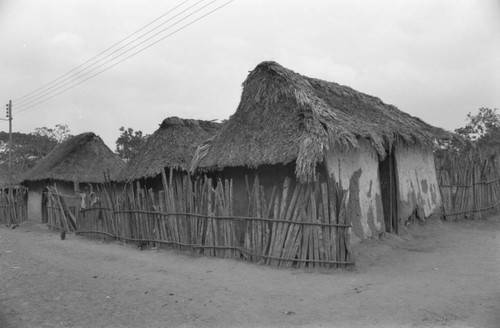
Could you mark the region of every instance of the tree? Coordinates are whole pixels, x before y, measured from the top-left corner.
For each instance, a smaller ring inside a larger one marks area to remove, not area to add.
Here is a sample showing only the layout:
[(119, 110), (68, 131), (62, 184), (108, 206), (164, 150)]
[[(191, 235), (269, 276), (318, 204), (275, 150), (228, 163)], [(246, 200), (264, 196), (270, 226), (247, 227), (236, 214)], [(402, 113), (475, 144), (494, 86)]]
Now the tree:
[[(15, 176), (33, 167), (59, 143), (71, 136), (70, 131), (66, 125), (57, 124), (54, 128), (48, 128), (44, 127), (35, 129), (35, 131), (27, 134), (16, 132), (12, 133), (12, 171)], [(8, 146), (9, 134), (6, 132), (0, 132), (0, 170), (4, 171), (8, 170), (9, 155)]]
[(71, 136), (70, 131), (67, 125), (60, 124), (56, 124), (55, 128), (50, 128), (44, 127), (40, 128), (36, 128), (34, 133), (32, 134), (44, 137), (46, 137), (49, 139), (56, 141), (56, 143), (60, 143), (64, 141), (70, 137)]
[(121, 132), (120, 136), (116, 141), (116, 152), (123, 160), (128, 161), (135, 155), (138, 153), (138, 152), (145, 144), (149, 135), (143, 135), (142, 130), (135, 131), (130, 127), (126, 129), (124, 127), (120, 127), (119, 131)]
[(465, 127), (456, 129), (455, 132), (476, 146), (483, 149), (490, 148), (498, 148), (500, 145), (500, 114), (496, 113), (498, 109), (480, 108), (476, 115), (469, 113), (467, 117), (468, 122)]
[(439, 149), (434, 154), (439, 158), (443, 157), (446, 153), (453, 153), (458, 156), (463, 156), (468, 157), (473, 156), (477, 156), (478, 154), (487, 155), (498, 153), (500, 148), (500, 114), (496, 113), (498, 109), (483, 108), (479, 108), (477, 114), (468, 113), (466, 126), (455, 129), (455, 133), (462, 137), (462, 139), (456, 139), (439, 142)]

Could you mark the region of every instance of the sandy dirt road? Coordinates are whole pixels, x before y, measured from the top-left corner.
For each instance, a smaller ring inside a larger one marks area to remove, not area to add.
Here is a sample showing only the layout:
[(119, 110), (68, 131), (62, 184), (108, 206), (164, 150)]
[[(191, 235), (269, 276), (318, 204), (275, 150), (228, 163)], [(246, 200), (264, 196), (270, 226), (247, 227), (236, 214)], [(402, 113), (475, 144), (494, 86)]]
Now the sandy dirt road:
[(172, 251), (140, 250), (134, 246), (103, 242), (72, 235), (62, 242), (58, 233), (49, 231), (42, 224), (24, 223), (16, 229), (0, 228), (0, 328), (36, 327), (500, 327), (500, 217), (493, 217), (485, 220), (450, 223), (432, 220), (401, 237), (387, 236), (381, 241), (368, 242), (359, 247), (356, 267), (353, 271), (337, 270), (317, 272), (277, 269), (238, 261), (185, 255)]

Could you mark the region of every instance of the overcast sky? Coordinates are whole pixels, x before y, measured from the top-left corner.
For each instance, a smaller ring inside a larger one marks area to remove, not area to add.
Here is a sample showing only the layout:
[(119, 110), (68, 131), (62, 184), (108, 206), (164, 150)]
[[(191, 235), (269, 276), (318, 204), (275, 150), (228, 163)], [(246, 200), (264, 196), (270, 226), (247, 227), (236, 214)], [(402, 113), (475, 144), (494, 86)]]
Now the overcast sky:
[[(32, 108), (16, 113), (22, 106), (14, 101), (13, 131), (30, 132), (37, 127), (67, 124), (73, 134), (94, 131), (114, 150), (121, 126), (130, 127), (148, 134), (153, 133), (164, 118), (171, 116), (200, 119), (226, 119), (236, 110), (241, 94), (241, 85), (250, 70), (262, 61), (273, 60), (301, 74), (339, 83), (374, 96), (434, 125), (451, 130), (464, 125), (466, 115), (481, 107), (500, 108), (500, 0), (419, 0), (335, 1), (235, 0), (226, 6), (105, 72), (68, 91)], [(101, 1), (93, 0), (0, 0), (0, 102), (4, 104), (10, 99), (16, 100), (71, 70), (184, 1), (130, 0)], [(172, 32), (184, 24), (227, 1), (219, 0), (152, 40)], [(167, 16), (163, 21), (198, 1), (189, 1)], [(184, 16), (210, 1), (206, 0), (186, 12)], [(0, 130), (8, 131), (8, 122), (1, 121)]]

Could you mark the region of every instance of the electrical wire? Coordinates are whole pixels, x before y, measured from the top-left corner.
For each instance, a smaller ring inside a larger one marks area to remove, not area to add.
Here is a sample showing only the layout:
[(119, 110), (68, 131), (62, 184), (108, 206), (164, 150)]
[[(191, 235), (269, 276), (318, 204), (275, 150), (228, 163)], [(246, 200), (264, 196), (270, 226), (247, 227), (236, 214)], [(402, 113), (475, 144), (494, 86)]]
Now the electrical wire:
[[(150, 30), (110, 53), (96, 61), (85, 67), (85, 65), (112, 49), (139, 32), (165, 16), (181, 5), (177, 6), (132, 34), (107, 49), (99, 54), (60, 77), (45, 85), (45, 87), (39, 88), (37, 92), (33, 92), (26, 96), (21, 97), (17, 101), (17, 106), (30, 102), (39, 97), (43, 97), (45, 93), (50, 93), (49, 91), (79, 75), (81, 73), (102, 61), (112, 55), (145, 36), (167, 23), (178, 16), (192, 8), (205, 0), (201, 0), (192, 5), (171, 18)], [(180, 5), (185, 3), (190, 0), (187, 0)]]
[[(52, 91), (47, 90), (33, 99), (25, 101), (20, 105), (17, 106), (25, 106), (37, 101), (45, 96), (63, 88), (68, 85), (75, 81), (88, 75), (94, 71), (117, 59), (121, 56), (129, 52), (148, 41), (171, 28), (176, 25), (185, 20), (194, 14), (200, 11), (216, 1), (218, 0), (212, 0), (212, 1), (191, 13), (187, 15), (173, 24), (164, 29), (130, 48), (124, 51), (110, 59), (104, 62), (104, 63), (93, 68), (81, 75), (76, 77), (68, 82), (61, 85), (57, 88), (57, 84), (50, 88), (48, 88)], [(113, 54), (125, 47), (122, 47), (112, 53)], [(198, 4), (205, 0), (200, 0), (194, 5)], [(191, 7), (187, 9), (185, 10), (191, 9)], [(82, 70), (83, 73), (86, 70)], [(96, 65), (99, 61), (95, 63)]]
[(114, 44), (88, 60), (61, 76), (52, 81), (51, 81), (37, 89), (36, 89), (29, 93), (13, 101), (18, 102), (34, 93), (39, 90), (42, 89), (56, 81), (62, 78), (88, 63), (97, 58), (111, 49), (123, 42), (127, 40), (133, 36), (151, 25), (184, 4), (190, 0), (185, 0), (185, 1), (171, 9), (144, 26), (128, 36)]
[(48, 98), (41, 99), (35, 103), (30, 105), (26, 105), (27, 107), (20, 106), (22, 107), (14, 112), (18, 113), (25, 111), (36, 106), (57, 96), (73, 88), (102, 73), (131, 58), (154, 45), (177, 33), (182, 30), (198, 21), (219, 10), (235, 0), (230, 0), (211, 10), (199, 17), (166, 35), (126, 57), (121, 59), (117, 62), (108, 67), (101, 70), (79, 82), (66, 88), (55, 94), (47, 97)]
[[(64, 84), (57, 87), (55, 86), (51, 88), (51, 91), (48, 90), (35, 98), (27, 101), (18, 106), (24, 107), (29, 106), (37, 102), (47, 96), (62, 89), (67, 86), (76, 81), (88, 75), (94, 71), (108, 64), (134, 49), (164, 32), (176, 25), (185, 20), (194, 14), (200, 11), (216, 1), (218, 0), (212, 0), (212, 1), (191, 13), (185, 16), (173, 24), (164, 29), (150, 37), (142, 41), (131, 48), (126, 50), (103, 63), (91, 69), (85, 73), (79, 76)], [(201, 2), (201, 1), (195, 4), (195, 5)]]

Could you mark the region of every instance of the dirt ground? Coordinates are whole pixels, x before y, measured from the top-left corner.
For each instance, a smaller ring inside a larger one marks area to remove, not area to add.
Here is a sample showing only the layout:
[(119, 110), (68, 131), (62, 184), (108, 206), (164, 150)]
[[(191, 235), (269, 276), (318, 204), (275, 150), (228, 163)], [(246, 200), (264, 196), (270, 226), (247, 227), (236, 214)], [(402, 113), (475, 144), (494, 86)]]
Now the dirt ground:
[(431, 220), (401, 236), (386, 236), (381, 240), (366, 242), (357, 249), (357, 266), (352, 270), (307, 271), (279, 269), (232, 260), (191, 256), (172, 251), (140, 250), (136, 247), (115, 242), (109, 243), (73, 235), (62, 241), (58, 233), (49, 231), (44, 225), (28, 222), (13, 230), (4, 226), (0, 227), (0, 328), (34, 327), (500, 327), (500, 216), (484, 220), (449, 223)]

